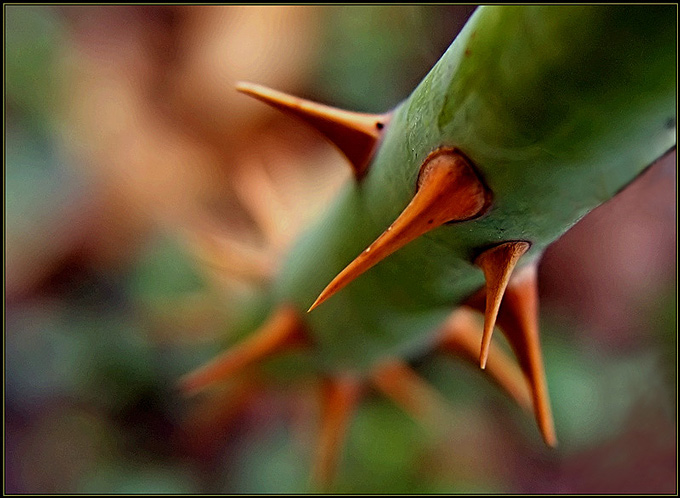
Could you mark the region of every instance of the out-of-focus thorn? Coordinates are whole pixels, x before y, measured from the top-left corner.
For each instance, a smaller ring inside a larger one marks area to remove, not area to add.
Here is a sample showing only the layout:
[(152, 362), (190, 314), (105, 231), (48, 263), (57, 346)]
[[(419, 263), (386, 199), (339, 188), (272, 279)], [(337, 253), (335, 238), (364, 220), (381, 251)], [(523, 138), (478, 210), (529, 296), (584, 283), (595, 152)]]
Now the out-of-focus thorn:
[(364, 176), (377, 144), (390, 118), (390, 114), (369, 114), (352, 112), (331, 107), (296, 97), (256, 84), (244, 82), (238, 82), (235, 87), (238, 91), (260, 100), (282, 111), (293, 115), (303, 120), (327, 137), (349, 160), (357, 180)]
[(185, 239), (201, 261), (209, 266), (219, 270), (234, 278), (256, 283), (270, 281), (275, 273), (276, 265), (274, 257), (266, 251), (241, 242), (216, 230), (207, 230), (197, 225), (185, 231)]
[(422, 167), (415, 196), (391, 226), (384, 232), (329, 283), (309, 309), (312, 310), (363, 273), (399, 249), (423, 234), (448, 222), (470, 219), (482, 213), (488, 205), (488, 195), (484, 186), (466, 159), (454, 149), (439, 149), (428, 156)]
[(438, 392), (428, 384), (406, 363), (397, 359), (389, 359), (376, 366), (371, 375), (372, 382), (378, 389), (413, 418), (431, 427), (440, 427), (450, 419), (446, 402)]
[(486, 366), (493, 330), (495, 326), (497, 316), (505, 290), (518, 259), (530, 248), (530, 243), (523, 241), (513, 241), (504, 243), (489, 249), (479, 255), (474, 262), (483, 270), (486, 282), (486, 298), (484, 327), (479, 358), (480, 365), (483, 370)]
[(324, 379), (321, 389), (321, 424), (319, 438), (319, 444), (313, 472), (313, 484), (323, 490), (329, 489), (335, 478), (346, 435), (347, 429), (353, 413), (360, 398), (362, 387), (357, 378), (347, 375)]
[[(534, 263), (521, 269), (511, 279), (507, 287), (504, 299), (499, 311), (497, 321), (501, 330), (507, 338), (518, 360), (532, 392), (534, 413), (542, 436), (546, 444), (552, 447), (556, 446), (557, 442), (547, 386), (539, 337), (538, 316), (538, 300), (537, 269)], [(480, 292), (471, 297), (466, 304), (480, 311), (484, 311), (484, 294)]]
[[(473, 364), (478, 364), (478, 347), (482, 332), (474, 316), (477, 312), (461, 308), (452, 313), (442, 327), (439, 342), (439, 350), (460, 357)], [(489, 354), (486, 372), (489, 376), (500, 388), (504, 390), (526, 411), (531, 412), (532, 406), (531, 394), (522, 372), (513, 360), (497, 345), (492, 342), (489, 349)]]
[(279, 188), (274, 183), (261, 161), (249, 160), (240, 170), (233, 185), (236, 194), (239, 200), (254, 220), (258, 228), (271, 246), (277, 250), (283, 250), (289, 242), (287, 227), (292, 216), (290, 208), (281, 197)]
[(180, 387), (186, 394), (191, 394), (212, 384), (229, 378), (246, 367), (259, 362), (274, 355), (293, 349), (311, 345), (312, 341), (308, 335), (304, 324), (297, 311), (291, 307), (284, 306), (278, 309), (260, 328), (242, 342), (216, 358), (207, 364), (184, 376), (180, 381)]

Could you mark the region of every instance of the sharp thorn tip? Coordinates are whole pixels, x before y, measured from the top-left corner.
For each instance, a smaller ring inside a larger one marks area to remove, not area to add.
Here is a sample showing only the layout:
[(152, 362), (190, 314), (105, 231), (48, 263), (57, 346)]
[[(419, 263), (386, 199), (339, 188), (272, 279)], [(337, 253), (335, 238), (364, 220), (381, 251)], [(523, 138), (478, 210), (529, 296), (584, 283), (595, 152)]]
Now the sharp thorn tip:
[(307, 313), (309, 313), (315, 309), (326, 300), (326, 296), (325, 298), (323, 292), (314, 302), (307, 311)]
[(262, 101), (284, 112), (303, 120), (322, 134), (340, 150), (347, 158), (351, 164), (357, 181), (365, 175), (385, 124), (389, 119), (389, 114), (367, 114), (343, 110), (283, 93), (261, 85), (243, 82), (236, 82), (236, 90)]

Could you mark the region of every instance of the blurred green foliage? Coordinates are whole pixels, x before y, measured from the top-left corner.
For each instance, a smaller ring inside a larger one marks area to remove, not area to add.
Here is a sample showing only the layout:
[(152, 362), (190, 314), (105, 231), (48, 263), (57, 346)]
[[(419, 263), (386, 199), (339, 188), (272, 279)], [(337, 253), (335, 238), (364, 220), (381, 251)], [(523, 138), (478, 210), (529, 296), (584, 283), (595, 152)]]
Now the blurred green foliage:
[(13, 120), (22, 120), (34, 133), (45, 132), (51, 123), (57, 96), (57, 88), (54, 84), (57, 73), (55, 65), (55, 53), (61, 45), (63, 34), (62, 27), (51, 9), (43, 7), (21, 6), (5, 6), (5, 42), (6, 46), (5, 71), (6, 110), (12, 119), (8, 124), (13, 124)]

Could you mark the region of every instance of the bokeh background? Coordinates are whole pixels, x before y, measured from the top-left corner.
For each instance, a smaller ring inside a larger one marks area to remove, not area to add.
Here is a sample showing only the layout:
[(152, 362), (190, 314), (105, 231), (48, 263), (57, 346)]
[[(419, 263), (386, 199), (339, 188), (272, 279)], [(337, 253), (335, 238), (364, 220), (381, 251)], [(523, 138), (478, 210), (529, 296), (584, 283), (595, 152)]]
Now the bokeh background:
[[(53, 7), (5, 6), (6, 63), (5, 108), (5, 451), (6, 493), (211, 493), (307, 491), (319, 413), (314, 389), (259, 385), (253, 378), (204, 397), (186, 399), (175, 389), (178, 378), (224, 347), (233, 310), (262, 288), (295, 235), (320, 212), (350, 171), (334, 149), (303, 125), (233, 91), (235, 81), (248, 80), (351, 110), (382, 113), (404, 99), (449, 45), (475, 7), (455, 6), (197, 7)], [(335, 491), (351, 492), (676, 493), (676, 161), (674, 152), (656, 164), (614, 200), (594, 211), (547, 251), (540, 268), (541, 320), (546, 366), (560, 444), (556, 451), (543, 447), (533, 422), (475, 369), (447, 358), (428, 358), (417, 370), (439, 389), (451, 407), (451, 420), (447, 427), (423, 428), (385, 399), (370, 396), (354, 416)], [(220, 246), (234, 253), (226, 260)]]

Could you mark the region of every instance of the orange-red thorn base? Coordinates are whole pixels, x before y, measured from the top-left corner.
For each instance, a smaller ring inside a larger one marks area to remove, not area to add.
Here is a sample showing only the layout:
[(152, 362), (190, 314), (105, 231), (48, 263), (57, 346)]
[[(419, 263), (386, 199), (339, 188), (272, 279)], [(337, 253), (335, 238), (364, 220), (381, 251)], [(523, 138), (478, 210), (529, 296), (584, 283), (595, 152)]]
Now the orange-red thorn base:
[(475, 264), (483, 270), (486, 282), (486, 298), (484, 328), (482, 338), (480, 355), (479, 359), (481, 368), (485, 368), (487, 361), (493, 331), (502, 299), (513, 270), (520, 257), (529, 249), (530, 243), (523, 241), (515, 241), (501, 244), (485, 251), (476, 258)]
[(351, 164), (356, 178), (359, 179), (364, 176), (377, 144), (390, 118), (390, 114), (372, 114), (358, 113), (339, 109), (296, 97), (259, 85), (240, 81), (236, 86), (237, 90), (264, 102), (284, 112), (295, 116), (303, 120), (323, 134), (347, 157)]
[(470, 219), (483, 213), (488, 204), (488, 196), (484, 186), (466, 159), (454, 149), (439, 149), (428, 156), (421, 169), (418, 188), (414, 197), (394, 223), (330, 282), (309, 309), (311, 311), (356, 278), (388, 256), (418, 237), (448, 222)]

